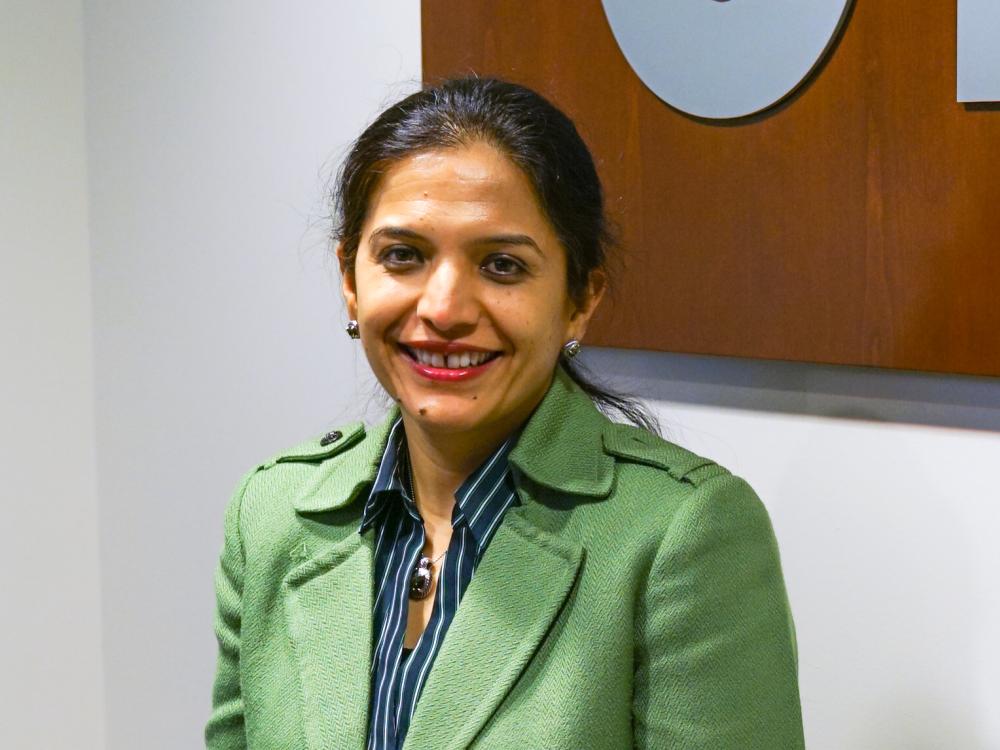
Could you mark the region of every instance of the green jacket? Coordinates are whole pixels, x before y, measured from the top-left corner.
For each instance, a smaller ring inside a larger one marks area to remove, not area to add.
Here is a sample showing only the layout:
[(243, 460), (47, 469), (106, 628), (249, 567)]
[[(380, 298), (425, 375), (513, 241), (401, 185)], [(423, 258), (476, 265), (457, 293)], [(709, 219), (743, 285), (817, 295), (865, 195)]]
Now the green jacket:
[[(510, 458), (522, 504), (508, 510), (468, 588), (425, 683), (404, 746), (408, 750), (494, 749), (529, 750), (649, 748), (668, 750), (792, 750), (803, 747), (794, 633), (773, 532), (766, 510), (747, 483), (716, 464), (639, 429), (610, 422), (559, 368), (550, 390), (526, 426)], [(360, 423), (341, 428), (342, 437), (326, 447), (313, 439), (262, 464), (244, 480), (226, 510), (224, 547), (216, 576), (219, 655), (206, 746), (266, 750), (364, 748), (367, 730), (372, 656), (373, 534), (357, 534), (364, 502), (386, 442), (395, 411), (378, 427), (367, 431)]]

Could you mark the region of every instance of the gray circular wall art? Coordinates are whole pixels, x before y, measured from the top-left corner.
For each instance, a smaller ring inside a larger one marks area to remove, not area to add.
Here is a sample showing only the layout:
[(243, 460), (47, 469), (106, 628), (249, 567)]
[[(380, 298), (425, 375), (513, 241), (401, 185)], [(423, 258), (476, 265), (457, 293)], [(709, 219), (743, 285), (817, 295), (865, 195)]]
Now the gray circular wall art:
[(767, 109), (791, 94), (820, 62), (848, 14), (850, 0), (638, 0), (603, 0), (604, 9), (617, 43), (637, 75), (658, 97), (681, 111), (703, 118), (722, 119), (741, 117)]

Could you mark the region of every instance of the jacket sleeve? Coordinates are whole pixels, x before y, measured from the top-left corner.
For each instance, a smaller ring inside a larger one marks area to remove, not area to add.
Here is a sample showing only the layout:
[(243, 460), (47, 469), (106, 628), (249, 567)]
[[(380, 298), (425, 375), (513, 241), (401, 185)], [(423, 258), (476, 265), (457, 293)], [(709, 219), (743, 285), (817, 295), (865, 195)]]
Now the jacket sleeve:
[(637, 610), (637, 643), (633, 719), (636, 747), (682, 750), (798, 750), (804, 746), (797, 676), (797, 656), (794, 630), (781, 570), (777, 546), (767, 511), (748, 483), (725, 472), (700, 484), (677, 511), (655, 557)]
[(244, 710), (241, 692), (240, 657), (243, 585), (245, 562), (240, 529), (240, 511), (246, 487), (253, 473), (250, 473), (243, 481), (228, 505), (225, 513), (223, 550), (215, 572), (216, 608), (214, 629), (218, 645), (217, 667), (212, 694), (212, 712), (205, 728), (206, 747), (210, 750), (242, 750), (246, 748), (244, 725)]

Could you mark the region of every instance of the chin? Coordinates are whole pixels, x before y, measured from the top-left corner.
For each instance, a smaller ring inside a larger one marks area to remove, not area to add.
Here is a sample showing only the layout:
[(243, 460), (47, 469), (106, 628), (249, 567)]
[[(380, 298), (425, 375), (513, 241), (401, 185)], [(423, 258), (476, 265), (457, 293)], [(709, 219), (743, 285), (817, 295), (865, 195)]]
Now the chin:
[(411, 413), (412, 418), (418, 421), (426, 429), (444, 433), (457, 433), (473, 431), (483, 426), (484, 420), (480, 416), (463, 413), (456, 413), (451, 410), (444, 410), (434, 406), (425, 406)]
[(436, 397), (411, 400), (405, 398), (399, 402), (401, 410), (409, 417), (417, 422), (425, 429), (449, 433), (463, 432), (478, 429), (490, 421), (481, 409), (469, 407), (471, 397), (451, 398)]

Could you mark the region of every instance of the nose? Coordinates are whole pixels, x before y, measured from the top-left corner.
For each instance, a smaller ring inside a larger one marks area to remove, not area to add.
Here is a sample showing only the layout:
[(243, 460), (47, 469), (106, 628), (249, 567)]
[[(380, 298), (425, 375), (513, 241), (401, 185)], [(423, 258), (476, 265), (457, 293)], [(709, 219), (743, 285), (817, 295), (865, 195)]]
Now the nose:
[(469, 279), (461, 268), (450, 262), (442, 262), (435, 265), (427, 276), (417, 306), (417, 314), (424, 323), (440, 334), (453, 338), (464, 335), (476, 327), (479, 315), (479, 306), (476, 300), (475, 284), (473, 279)]

